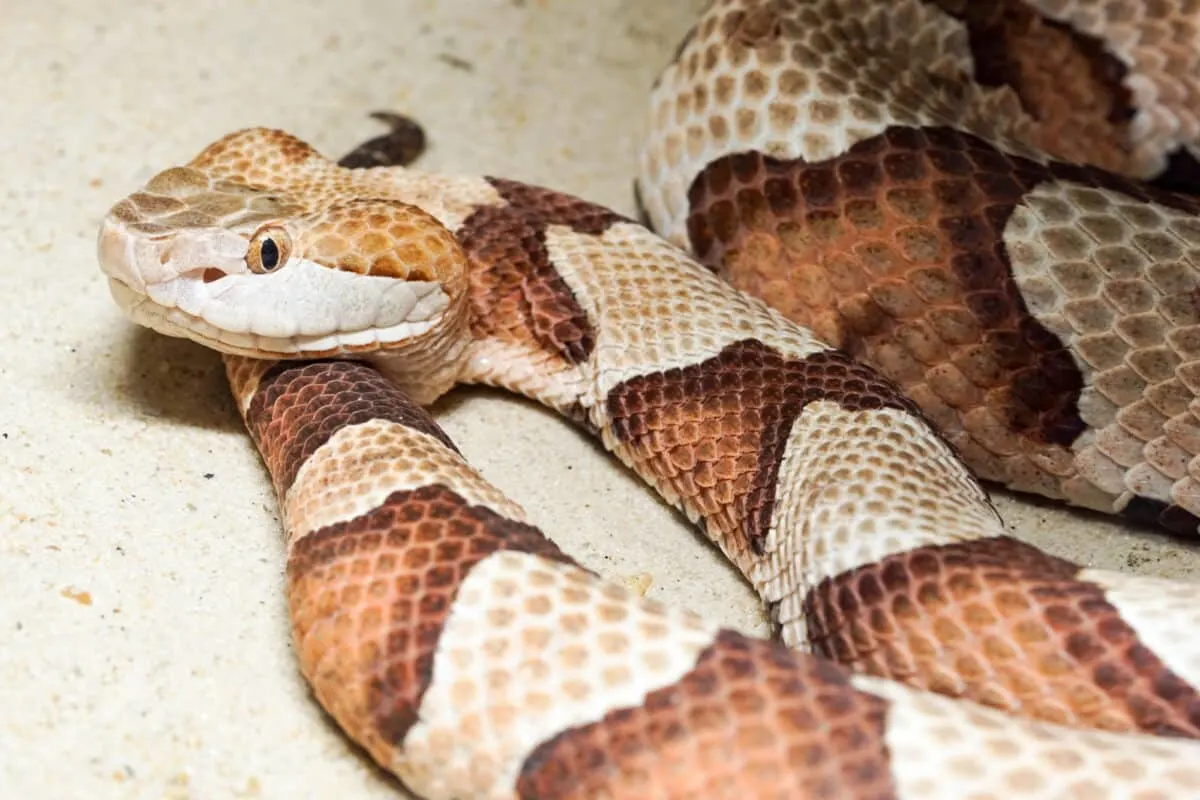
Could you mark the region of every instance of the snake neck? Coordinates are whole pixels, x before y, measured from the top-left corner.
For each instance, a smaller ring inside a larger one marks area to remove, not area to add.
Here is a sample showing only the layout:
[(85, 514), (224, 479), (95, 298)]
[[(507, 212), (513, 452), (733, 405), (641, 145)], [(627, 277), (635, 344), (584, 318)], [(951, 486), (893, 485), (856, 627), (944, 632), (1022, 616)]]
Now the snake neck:
[(404, 391), (416, 402), (422, 405), (429, 405), (463, 380), (467, 369), (472, 338), (469, 321), (468, 304), (465, 292), (452, 293), (450, 305), (440, 322), (421, 336), (405, 340), (394, 346), (377, 351), (362, 359), (382, 373), (396, 386)]

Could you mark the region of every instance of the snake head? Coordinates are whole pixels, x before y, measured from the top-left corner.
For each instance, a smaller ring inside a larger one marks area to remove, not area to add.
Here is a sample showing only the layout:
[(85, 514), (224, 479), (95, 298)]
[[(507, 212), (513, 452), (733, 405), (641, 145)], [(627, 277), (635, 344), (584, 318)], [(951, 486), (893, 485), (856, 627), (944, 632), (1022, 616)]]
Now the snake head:
[(427, 212), (359, 183), (361, 172), (342, 169), (287, 133), (259, 129), (232, 134), (211, 146), (185, 166), (169, 168), (114, 206), (101, 223), (97, 257), (119, 307), (136, 322), (168, 335), (189, 338), (221, 352), (263, 358), (303, 358), (367, 353), (413, 342), (450, 323), (465, 293), (466, 257), (452, 234)]

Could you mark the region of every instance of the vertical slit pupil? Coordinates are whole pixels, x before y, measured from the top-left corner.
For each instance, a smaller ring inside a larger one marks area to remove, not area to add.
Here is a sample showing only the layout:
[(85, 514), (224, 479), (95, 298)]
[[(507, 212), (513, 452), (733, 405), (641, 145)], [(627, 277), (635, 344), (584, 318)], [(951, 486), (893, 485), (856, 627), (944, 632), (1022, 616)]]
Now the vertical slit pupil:
[(260, 253), (261, 263), (265, 269), (274, 269), (278, 264), (280, 255), (278, 246), (271, 237), (263, 240)]

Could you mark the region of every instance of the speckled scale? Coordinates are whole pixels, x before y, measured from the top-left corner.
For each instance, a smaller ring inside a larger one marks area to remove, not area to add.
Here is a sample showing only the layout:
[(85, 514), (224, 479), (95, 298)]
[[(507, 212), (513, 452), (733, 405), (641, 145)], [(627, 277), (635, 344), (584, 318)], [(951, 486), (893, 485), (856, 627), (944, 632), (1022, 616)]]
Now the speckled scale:
[(531, 754), (516, 789), (518, 798), (660, 797), (665, 798), (824, 797), (895, 798), (883, 733), (886, 727), (886, 705), (873, 696), (856, 691), (839, 670), (776, 646), (723, 631), (676, 686), (650, 694), (639, 707), (614, 709), (600, 721), (547, 742)]
[(1056, 723), (1187, 736), (1200, 736), (1200, 695), (1149, 651), (1106, 598), (1101, 587), (1076, 579), (1078, 566), (1045, 554), (1017, 540), (1003, 537), (940, 547), (894, 556), (825, 581), (810, 593), (806, 604), (814, 651), (882, 677), (918, 676), (919, 686)]
[(759, 553), (773, 514), (778, 474), (791, 425), (808, 403), (833, 396), (848, 410), (891, 407), (919, 413), (892, 385), (837, 351), (817, 352), (803, 359), (790, 359), (754, 340), (731, 344), (716, 357), (689, 367), (669, 370), (622, 383), (609, 393), (606, 412), (615, 438), (624, 444), (638, 472), (653, 475), (679, 496), (684, 507), (704, 520), (721, 545), (736, 553), (749, 549)]
[(623, 218), (604, 208), (552, 192), (501, 179), (490, 180), (505, 201), (503, 206), (480, 208), (467, 219), (456, 233), (469, 257), (494, 267), (474, 272), (470, 296), (474, 312), (473, 320), (477, 333), (528, 346), (552, 348), (565, 362), (574, 364), (587, 358), (594, 344), (595, 333), (578, 303), (553, 267), (546, 246), (547, 226), (564, 225), (574, 230), (599, 234)]
[(351, 362), (337, 368), (319, 362), (309, 365), (285, 364), (268, 371), (260, 377), (247, 414), (248, 428), (271, 472), (278, 493), (283, 494), (292, 483), (297, 472), (313, 452), (340, 428), (370, 420), (389, 419), (402, 424), (424, 429), (453, 450), (453, 445), (445, 434), (409, 403), (396, 403), (397, 391), (378, 372)]
[[(719, 161), (692, 186), (689, 231), (698, 256), (741, 289), (764, 297), (790, 317), (815, 329), (825, 340), (871, 362), (920, 403), (984, 478), (1020, 483), (1029, 464), (1070, 445), (1084, 428), (1075, 408), (1082, 381), (1064, 344), (1029, 314), (1010, 273), (1002, 238), (1011, 211), (1029, 189), (1050, 178), (1049, 170), (1032, 162), (1004, 155), (977, 138), (945, 129), (892, 128), (826, 163), (784, 162), (752, 154), (730, 156), (728, 168)], [(1039, 478), (1020, 489), (1044, 487), (1052, 494), (1061, 494), (1054, 480)], [(752, 197), (762, 197), (759, 213), (726, 218), (753, 204)], [(987, 424), (971, 417), (980, 411), (995, 421)]]
[[(359, 735), (381, 738), (389, 746), (399, 745), (417, 718), (422, 691), (432, 678), (433, 658), (441, 629), (461, 581), (474, 564), (500, 548), (512, 548), (570, 562), (533, 527), (501, 518), (489, 509), (469, 506), (460, 496), (441, 486), (429, 486), (410, 492), (396, 492), (367, 515), (322, 528), (297, 540), (288, 561), (289, 605), (301, 666), (319, 694), (336, 697), (339, 681), (357, 681), (367, 685), (365, 702), (371, 713), (373, 730)], [(330, 665), (356, 656), (360, 659), (331, 674)]]

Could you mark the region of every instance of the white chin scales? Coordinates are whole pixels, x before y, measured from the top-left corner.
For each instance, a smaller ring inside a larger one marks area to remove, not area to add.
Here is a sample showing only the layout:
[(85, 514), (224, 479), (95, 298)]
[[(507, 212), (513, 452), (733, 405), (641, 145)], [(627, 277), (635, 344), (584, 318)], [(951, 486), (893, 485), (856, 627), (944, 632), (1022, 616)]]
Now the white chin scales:
[(178, 338), (187, 338), (223, 353), (253, 357), (303, 357), (307, 355), (334, 354), (349, 350), (359, 351), (381, 347), (422, 335), (433, 327), (448, 304), (448, 297), (434, 284), (419, 286), (408, 284), (414, 291), (410, 302), (405, 298), (408, 316), (413, 317), (388, 326), (324, 333), (298, 333), (288, 336), (272, 336), (250, 330), (244, 331), (228, 330), (213, 324), (202, 315), (189, 313), (179, 308), (161, 305), (148, 297), (134, 291), (119, 280), (109, 279), (110, 292), (119, 308), (136, 323), (162, 334)]

